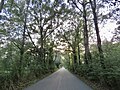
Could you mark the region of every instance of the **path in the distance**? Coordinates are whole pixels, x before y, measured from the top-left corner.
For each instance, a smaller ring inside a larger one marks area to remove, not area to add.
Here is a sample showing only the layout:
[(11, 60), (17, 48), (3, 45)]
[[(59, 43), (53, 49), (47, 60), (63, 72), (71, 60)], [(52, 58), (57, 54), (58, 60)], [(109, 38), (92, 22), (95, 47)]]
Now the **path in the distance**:
[(63, 68), (60, 69), (56, 72), (42, 80), (41, 80), (35, 84), (23, 90), (92, 90), (92, 89), (80, 80), (75, 76), (72, 74), (67, 70)]

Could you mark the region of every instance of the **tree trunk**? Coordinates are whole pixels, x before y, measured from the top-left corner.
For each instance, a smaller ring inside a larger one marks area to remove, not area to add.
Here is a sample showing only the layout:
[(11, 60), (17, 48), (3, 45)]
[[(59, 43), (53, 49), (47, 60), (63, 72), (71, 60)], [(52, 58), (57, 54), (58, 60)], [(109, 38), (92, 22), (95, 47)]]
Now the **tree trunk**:
[(74, 65), (78, 64), (77, 63), (77, 57), (75, 47), (73, 50), (73, 57)]
[(76, 48), (73, 48), (73, 71), (76, 72), (77, 61)]
[(41, 35), (40, 40), (40, 44), (41, 46), (39, 54), (40, 52), (40, 59), (42, 63), (45, 63), (44, 58), (44, 49), (43, 45), (44, 47), (44, 42), (43, 37), (44, 39), (43, 34), (43, 28), (44, 27), (40, 26), (40, 37)]
[[(93, 1), (93, 3), (92, 3), (92, 1), (90, 0), (90, 3), (92, 8), (93, 16), (94, 16), (94, 25), (95, 25), (96, 35), (97, 36), (97, 47), (98, 47), (98, 51), (99, 51), (100, 63), (103, 69), (105, 69), (105, 65), (104, 65), (104, 54), (103, 54), (102, 45), (101, 45), (101, 38), (100, 38), (100, 34), (99, 35), (98, 18), (97, 18), (97, 13), (96, 13), (96, 0)], [(95, 3), (93, 4), (93, 3)]]
[[(68, 51), (67, 55), (68, 53), (68, 60), (69, 58), (68, 63), (70, 67), (71, 64), (71, 60), (70, 62), (71, 58), (71, 55)], [(68, 46), (68, 50), (70, 50), (70, 46)]]
[(23, 76), (22, 75), (21, 71), (22, 73), (22, 64), (24, 51), (25, 39), (26, 26), (26, 19), (27, 15), (25, 14), (24, 27), (23, 31), (23, 35), (21, 36), (23, 36), (22, 41), (22, 43), (20, 51), (20, 55), (19, 68), (18, 73), (19, 71), (19, 77)]
[(71, 60), (70, 62), (71, 59), (69, 51), (68, 53), (68, 60), (69, 58), (68, 63), (70, 67), (71, 64)]
[(88, 33), (87, 24), (87, 20), (86, 15), (87, 17), (86, 12), (86, 8), (85, 10), (86, 5), (84, 1), (83, 4), (83, 11), (84, 25), (84, 39), (85, 53), (85, 64), (89, 64), (89, 52), (90, 54), (89, 47), (89, 40)]
[(81, 64), (80, 55), (80, 48), (78, 43), (78, 60), (79, 66)]
[(0, 14), (2, 10), (4, 5), (4, 0), (1, 0), (0, 5)]

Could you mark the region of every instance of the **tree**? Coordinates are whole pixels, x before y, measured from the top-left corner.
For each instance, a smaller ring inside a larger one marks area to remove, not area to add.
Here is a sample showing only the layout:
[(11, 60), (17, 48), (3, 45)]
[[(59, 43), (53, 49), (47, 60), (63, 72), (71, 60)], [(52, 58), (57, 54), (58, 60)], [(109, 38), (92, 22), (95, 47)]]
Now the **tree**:
[(98, 20), (96, 10), (96, 0), (91, 1), (91, 0), (90, 1), (90, 6), (91, 4), (92, 12), (94, 17), (93, 21), (94, 19), (95, 31), (96, 29), (97, 42), (98, 52), (99, 50), (100, 61), (102, 68), (105, 69), (104, 61), (104, 57), (102, 48), (100, 34), (99, 33)]
[[(89, 48), (89, 43), (88, 30), (88, 25), (87, 20), (88, 22), (87, 17), (87, 10), (86, 10), (88, 2), (86, 0), (80, 1), (73, 0), (69, 0), (69, 2), (72, 1), (71, 3), (73, 7), (76, 7), (79, 11), (80, 16), (84, 17), (83, 18), (83, 24), (84, 22), (83, 27), (84, 32), (83, 30), (84, 41), (85, 53), (84, 55), (85, 59), (85, 63), (88, 65), (91, 58), (91, 56)], [(81, 6), (82, 6), (82, 8), (78, 7)], [(81, 10), (82, 9), (84, 10)]]
[(1, 0), (0, 5), (0, 14), (2, 10), (4, 5), (4, 0)]
[[(39, 61), (44, 63), (44, 54), (45, 56), (44, 50), (46, 42), (46, 39), (51, 37), (50, 36), (61, 24), (62, 26), (62, 19), (64, 23), (64, 19), (69, 11), (70, 10), (66, 9), (66, 5), (62, 2), (59, 2), (55, 1), (51, 2), (48, 0), (46, 1), (33, 1), (31, 6), (29, 6), (29, 13), (31, 20), (30, 18), (30, 22), (28, 26), (29, 32), (35, 33), (39, 35), (38, 37), (39, 39), (38, 38), (38, 42), (37, 44), (41, 47), (38, 50), (39, 55), (41, 59), (41, 61)], [(30, 37), (30, 34), (29, 35)]]
[(87, 18), (86, 6), (87, 2), (84, 0), (83, 1), (82, 5), (83, 7), (83, 11), (84, 25), (84, 39), (85, 53), (85, 63), (88, 64), (91, 58), (89, 48), (89, 41), (88, 34), (88, 30), (87, 25), (88, 27), (87, 23), (87, 19), (86, 16)]
[(81, 38), (82, 40), (81, 35), (81, 30), (82, 24), (80, 18), (79, 20), (79, 15), (78, 15), (75, 13), (69, 17), (68, 18), (67, 24), (69, 25), (64, 25), (62, 26), (60, 31), (58, 32), (59, 34), (61, 44), (62, 43), (67, 43), (69, 48), (65, 51), (69, 51), (69, 53), (72, 53), (72, 62), (74, 72), (76, 67), (77, 67), (77, 65), (81, 63), (80, 58), (80, 48)]

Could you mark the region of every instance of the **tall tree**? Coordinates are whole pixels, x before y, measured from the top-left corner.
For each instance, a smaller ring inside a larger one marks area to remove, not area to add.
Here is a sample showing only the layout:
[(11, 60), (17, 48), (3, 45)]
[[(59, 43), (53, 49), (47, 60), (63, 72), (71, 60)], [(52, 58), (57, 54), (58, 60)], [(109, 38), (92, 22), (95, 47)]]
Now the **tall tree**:
[(87, 22), (87, 15), (86, 8), (87, 2), (84, 0), (83, 1), (82, 5), (83, 7), (83, 11), (84, 25), (84, 39), (85, 53), (85, 63), (88, 64), (90, 59), (90, 54), (89, 47), (89, 43), (88, 30), (87, 25), (88, 27)]
[[(84, 36), (83, 34), (84, 38), (84, 42), (85, 52), (84, 56), (85, 60), (84, 58), (86, 64), (88, 64), (91, 58), (91, 56), (89, 48), (89, 43), (88, 30), (87, 17), (88, 16), (87, 13), (87, 8), (86, 10), (88, 2), (85, 0), (81, 1), (77, 0), (79, 1), (74, 0), (70, 0), (68, 1), (72, 1), (72, 6), (73, 4), (75, 8), (76, 7), (79, 11), (80, 16), (84, 17), (83, 18), (83, 29), (84, 31), (83, 32)], [(82, 7), (83, 8), (80, 7), (81, 5)], [(84, 10), (81, 10), (82, 9)]]
[(72, 52), (72, 62), (74, 72), (75, 70), (75, 69), (78, 64), (78, 61), (80, 64), (80, 48), (79, 44), (81, 43), (81, 34), (80, 34), (82, 30), (81, 29), (82, 26), (81, 21), (79, 18), (79, 15), (75, 13), (74, 14), (74, 15), (69, 16), (71, 17), (67, 17), (69, 18), (67, 24), (69, 25), (64, 25), (62, 26), (60, 31), (59, 34), (59, 36), (64, 40), (61, 40), (62, 43), (62, 41), (68, 44), (68, 48), (70, 49), (70, 52)]
[(22, 41), (20, 49), (20, 55), (19, 68), (19, 72), (20, 78), (22, 76), (22, 72), (20, 71), (22, 71), (22, 67), (23, 57), (25, 50), (25, 40), (26, 36), (25, 32), (26, 34), (27, 24), (26, 26), (27, 20), (27, 12), (29, 4), (29, 2), (25, 2), (26, 6), (27, 5), (24, 12), (24, 22), (23, 20), (24, 23), (23, 28)]
[(62, 18), (65, 18), (67, 14), (66, 14), (67, 12), (65, 11), (69, 11), (66, 8), (66, 4), (64, 4), (64, 2), (59, 1), (59, 2), (55, 0), (52, 2), (49, 0), (43, 1), (45, 0), (37, 1), (33, 0), (33, 1), (29, 7), (29, 13), (31, 20), (30, 18), (30, 22), (28, 26), (30, 32), (33, 31), (33, 33), (39, 34), (38, 35), (38, 43), (37, 43), (39, 46), (40, 47), (38, 51), (39, 53), (40, 58), (41, 60), (39, 61), (44, 63), (44, 57), (45, 55), (44, 50), (47, 37), (48, 38), (50, 38), (50, 36), (62, 23), (61, 21), (63, 20), (64, 23), (64, 19)]
[(94, 17), (93, 21), (94, 20), (95, 29), (97, 38), (97, 45), (99, 53), (100, 58), (100, 62), (103, 69), (104, 68), (105, 70), (104, 60), (104, 56), (102, 48), (100, 34), (99, 33), (98, 20), (96, 9), (96, 0), (91, 1), (93, 0), (89, 0), (90, 2), (90, 6), (91, 4), (92, 12)]

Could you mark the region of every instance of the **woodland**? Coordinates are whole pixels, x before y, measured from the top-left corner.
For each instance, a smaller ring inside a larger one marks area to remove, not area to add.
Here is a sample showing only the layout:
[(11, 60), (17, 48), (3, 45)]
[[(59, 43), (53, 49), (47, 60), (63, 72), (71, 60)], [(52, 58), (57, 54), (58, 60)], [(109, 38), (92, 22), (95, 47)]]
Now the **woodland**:
[[(79, 76), (79, 77), (83, 77), (87, 80), (91, 82), (98, 83), (103, 87), (105, 87), (109, 90), (120, 90), (120, 20), (120, 0), (0, 0), (0, 90), (21, 90), (25, 87), (32, 82), (52, 73), (59, 68), (63, 66), (71, 72)], [(101, 32), (107, 29), (105, 25), (109, 27), (115, 27), (111, 32), (111, 36), (108, 41), (108, 33), (105, 33), (106, 38), (102, 38)], [(113, 22), (115, 26), (108, 25)]]

